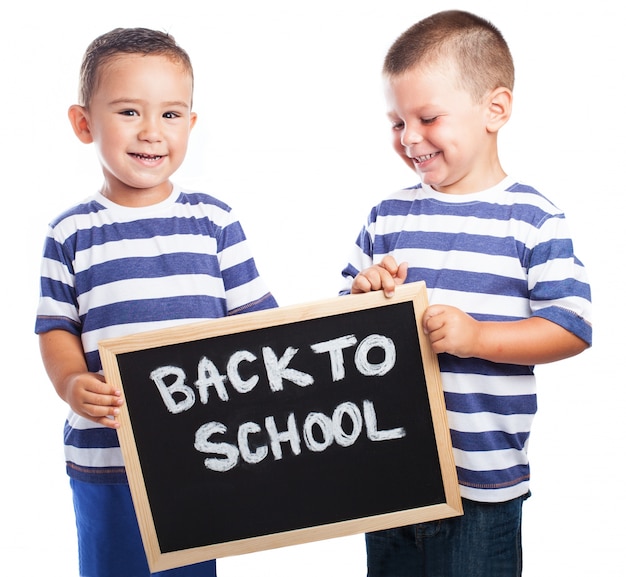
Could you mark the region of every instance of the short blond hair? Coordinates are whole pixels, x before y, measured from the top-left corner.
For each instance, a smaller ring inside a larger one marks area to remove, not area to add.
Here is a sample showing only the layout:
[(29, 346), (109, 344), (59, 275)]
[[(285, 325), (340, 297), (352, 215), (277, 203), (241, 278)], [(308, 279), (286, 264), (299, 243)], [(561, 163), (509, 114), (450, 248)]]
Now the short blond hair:
[(416, 23), (399, 36), (388, 51), (384, 62), (383, 73), (390, 77), (401, 75), (419, 65), (435, 64), (444, 61), (454, 63), (458, 72), (460, 87), (466, 90), (479, 102), (487, 93), (496, 88), (503, 87), (513, 90), (514, 80), (514, 64), (509, 48), (502, 34), (491, 22), (469, 12), (454, 10), (434, 14)]

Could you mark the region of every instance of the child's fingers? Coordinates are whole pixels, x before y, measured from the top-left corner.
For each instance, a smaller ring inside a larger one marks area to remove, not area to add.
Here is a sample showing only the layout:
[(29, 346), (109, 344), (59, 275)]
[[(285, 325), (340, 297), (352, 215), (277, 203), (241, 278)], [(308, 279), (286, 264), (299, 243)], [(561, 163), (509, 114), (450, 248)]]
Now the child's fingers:
[(402, 262), (398, 267), (397, 273), (396, 276), (396, 283), (397, 285), (402, 284), (405, 282), (408, 275), (408, 263), (406, 262)]
[(380, 263), (372, 266), (359, 272), (353, 281), (351, 292), (354, 294), (383, 290), (387, 297), (393, 296), (396, 286), (404, 283), (408, 273), (408, 264), (404, 262), (398, 265), (394, 257), (390, 255), (386, 255)]
[[(98, 374), (91, 374), (89, 375), (96, 378), (91, 379), (83, 385), (86, 393), (93, 395), (92, 400), (95, 404), (116, 404), (114, 399), (121, 399), (121, 391), (112, 385), (106, 382), (103, 376)], [(105, 402), (104, 398), (109, 398), (112, 402), (109, 403)], [(97, 400), (97, 397), (103, 397), (103, 399)]]
[(380, 261), (380, 266), (390, 273), (392, 276), (396, 276), (399, 267), (395, 259), (392, 255), (387, 255)]
[(422, 320), (422, 325), (425, 333), (428, 334), (442, 327), (442, 319), (440, 315), (444, 312), (444, 308), (434, 305), (427, 308), (423, 315)]
[(108, 428), (119, 429), (120, 425), (119, 421), (115, 418), (112, 418), (108, 416), (96, 420), (96, 422)]
[(111, 414), (110, 410), (119, 408), (123, 404), (123, 400), (119, 396), (109, 395), (86, 395), (82, 403), (86, 410), (92, 412), (93, 416), (101, 416), (107, 414)]
[(387, 270), (380, 266), (374, 266), (358, 274), (353, 284), (353, 292), (362, 292), (362, 293), (374, 291), (383, 290), (387, 296), (391, 296), (395, 288), (395, 282), (393, 278)]
[(114, 422), (110, 422), (112, 417), (116, 417), (119, 413), (119, 408), (123, 403), (121, 392), (105, 382), (102, 378), (92, 379), (82, 381), (82, 386), (78, 386), (74, 388), (74, 400), (73, 407), (76, 412), (84, 417), (109, 427), (114, 427), (119, 426)]
[(82, 405), (84, 416), (105, 426), (112, 428), (116, 428), (120, 425), (114, 418), (118, 416), (120, 412), (119, 406), (123, 403), (119, 397), (99, 395), (95, 403), (86, 403)]
[(367, 276), (360, 272), (354, 279), (352, 284), (351, 291), (353, 294), (366, 293), (376, 289), (373, 288), (371, 283)]

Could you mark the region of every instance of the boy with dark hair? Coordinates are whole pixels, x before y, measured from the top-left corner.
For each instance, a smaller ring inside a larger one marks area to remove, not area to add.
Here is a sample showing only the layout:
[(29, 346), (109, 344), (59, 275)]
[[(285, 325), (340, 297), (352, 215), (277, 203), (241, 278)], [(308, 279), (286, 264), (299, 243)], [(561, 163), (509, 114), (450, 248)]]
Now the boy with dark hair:
[[(69, 108), (69, 119), (80, 142), (94, 144), (103, 172), (103, 186), (97, 193), (53, 220), (45, 242), (41, 273), (41, 295), (36, 324), (44, 366), (58, 394), (71, 408), (65, 427), (65, 451), (77, 522), (80, 575), (86, 577), (142, 577), (150, 574), (137, 523), (116, 431), (119, 408), (123, 402), (119, 391), (104, 381), (98, 349), (99, 340), (211, 318), (275, 307), (276, 302), (260, 278), (241, 226), (228, 205), (209, 195), (183, 190), (169, 179), (183, 162), (196, 114), (192, 111), (193, 73), (188, 54), (166, 33), (140, 28), (114, 30), (97, 38), (87, 49), (81, 69), (80, 103)], [(215, 576), (215, 560), (154, 574), (159, 575), (206, 577)]]

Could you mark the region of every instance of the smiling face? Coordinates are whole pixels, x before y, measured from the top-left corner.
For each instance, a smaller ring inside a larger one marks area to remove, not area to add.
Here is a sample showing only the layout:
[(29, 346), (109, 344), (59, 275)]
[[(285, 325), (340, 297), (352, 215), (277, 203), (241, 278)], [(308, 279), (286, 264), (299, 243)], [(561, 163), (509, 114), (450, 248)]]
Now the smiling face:
[(469, 92), (459, 87), (457, 80), (458, 76), (452, 64), (441, 62), (435, 65), (417, 66), (402, 74), (385, 78), (385, 93), (392, 129), (393, 147), (407, 164), (415, 169), (424, 183), (438, 191), (454, 194), (464, 194), (480, 191), (495, 185), (506, 176), (500, 165), (497, 152), (497, 131), (506, 121), (510, 112), (510, 91), (501, 88), (493, 91), (478, 103)]
[(190, 132), (196, 120), (196, 115), (191, 111), (193, 84), (191, 74), (179, 62), (160, 55), (120, 54), (105, 63), (99, 72), (97, 85), (88, 108), (75, 105), (70, 108), (69, 114), (75, 133), (85, 143), (94, 143), (104, 175), (103, 194), (112, 201), (125, 206), (143, 206), (157, 203), (167, 198), (172, 188), (169, 178), (181, 165), (185, 157)]

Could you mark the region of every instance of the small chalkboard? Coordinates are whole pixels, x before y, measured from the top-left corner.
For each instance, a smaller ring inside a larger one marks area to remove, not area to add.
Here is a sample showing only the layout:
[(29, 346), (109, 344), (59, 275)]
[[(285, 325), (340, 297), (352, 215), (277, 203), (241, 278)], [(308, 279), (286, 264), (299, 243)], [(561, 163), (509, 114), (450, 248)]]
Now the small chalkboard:
[(437, 361), (419, 323), (427, 304), (425, 283), (412, 283), (398, 287), (394, 298), (386, 298), (381, 291), (262, 311), (101, 341), (100, 352), (107, 381), (121, 387), (125, 401), (120, 417), (119, 437), (148, 561), (153, 572), (210, 559), (461, 515), (462, 511)]

